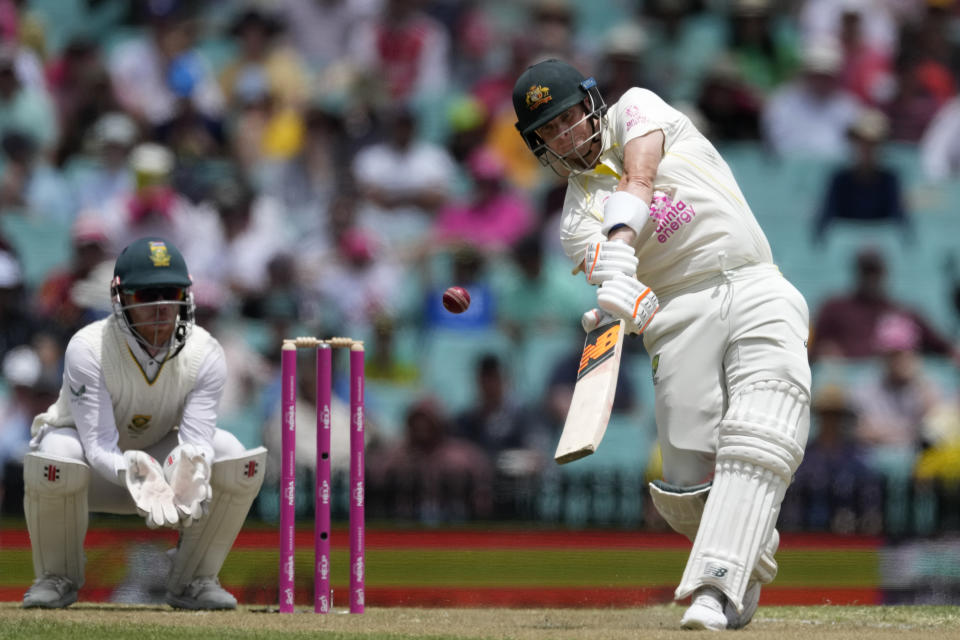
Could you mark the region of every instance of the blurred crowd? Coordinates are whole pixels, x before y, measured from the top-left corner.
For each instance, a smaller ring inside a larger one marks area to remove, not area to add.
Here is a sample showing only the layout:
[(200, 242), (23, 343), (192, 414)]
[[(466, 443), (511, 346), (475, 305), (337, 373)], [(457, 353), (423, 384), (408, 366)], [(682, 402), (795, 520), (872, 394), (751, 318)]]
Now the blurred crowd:
[[(6, 514), (19, 510), (19, 462), (27, 448), (30, 422), (58, 393), (64, 346), (76, 329), (111, 312), (107, 287), (118, 250), (140, 235), (162, 235), (182, 249), (193, 277), (199, 319), (224, 345), (229, 371), (220, 418), (248, 446), (265, 443), (279, 460), (279, 343), (284, 337), (345, 335), (366, 340), (369, 430), (368, 483), (386, 516), (430, 522), (508, 515), (503, 486), (536, 492), (536, 480), (557, 473), (551, 454), (569, 403), (580, 340), (578, 318), (594, 301), (589, 285), (570, 275), (556, 233), (565, 185), (539, 166), (516, 133), (510, 93), (523, 68), (545, 57), (562, 57), (596, 78), (609, 105), (631, 86), (646, 86), (689, 115), (717, 146), (748, 145), (762, 149), (772, 162), (795, 156), (818, 159), (834, 168), (820, 193), (798, 194), (817, 203), (807, 230), (818, 243), (842, 220), (889, 222), (909, 234), (914, 223), (899, 176), (878, 151), (889, 142), (913, 146), (925, 180), (952, 181), (960, 169), (960, 4), (952, 0), (234, 0), (0, 0), (0, 466)], [(812, 310), (811, 359), (827, 383), (817, 386), (810, 448), (783, 509), (785, 528), (875, 533), (909, 518), (906, 497), (960, 479), (960, 407), (956, 383), (944, 389), (924, 378), (929, 357), (960, 364), (956, 336), (886, 290), (883, 252), (865, 250), (850, 256), (857, 276), (853, 287)], [(641, 346), (629, 347), (615, 412), (638, 423), (637, 440), (652, 441), (651, 395)], [(300, 367), (301, 459), (310, 467), (315, 386), (305, 352)], [(442, 310), (439, 293), (452, 283), (466, 286), (474, 300), (468, 312), (455, 317)], [(868, 363), (868, 375), (831, 377), (830, 363)], [(639, 444), (630, 464), (656, 474), (656, 452), (642, 456)], [(335, 415), (345, 413), (346, 377), (337, 375)], [(334, 441), (333, 463), (346, 464), (346, 443)]]

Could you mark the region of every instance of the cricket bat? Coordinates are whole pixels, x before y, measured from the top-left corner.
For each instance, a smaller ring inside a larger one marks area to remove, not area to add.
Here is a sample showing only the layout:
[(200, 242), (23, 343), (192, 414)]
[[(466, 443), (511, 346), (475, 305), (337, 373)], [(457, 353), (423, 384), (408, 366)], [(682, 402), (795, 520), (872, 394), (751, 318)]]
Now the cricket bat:
[(625, 321), (615, 320), (597, 327), (587, 335), (579, 366), (577, 378), (570, 406), (554, 458), (558, 464), (565, 464), (594, 453), (605, 433), (612, 409), (617, 382), (625, 332)]

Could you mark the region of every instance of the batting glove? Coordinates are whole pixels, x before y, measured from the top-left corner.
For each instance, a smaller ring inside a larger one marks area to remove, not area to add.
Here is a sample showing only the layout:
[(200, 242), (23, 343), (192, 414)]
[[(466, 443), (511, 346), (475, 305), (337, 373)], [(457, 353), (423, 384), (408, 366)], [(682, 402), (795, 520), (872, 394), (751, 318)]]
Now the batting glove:
[(639, 282), (635, 277), (631, 277), (621, 274), (616, 274), (613, 278), (604, 282), (597, 291), (598, 306), (615, 318), (625, 320), (628, 333), (641, 334), (659, 309), (659, 302), (656, 296), (649, 287)]
[(638, 263), (634, 248), (620, 240), (608, 240), (600, 241), (588, 245), (585, 258), (585, 267), (588, 284), (599, 285), (611, 279), (617, 274), (635, 277)]

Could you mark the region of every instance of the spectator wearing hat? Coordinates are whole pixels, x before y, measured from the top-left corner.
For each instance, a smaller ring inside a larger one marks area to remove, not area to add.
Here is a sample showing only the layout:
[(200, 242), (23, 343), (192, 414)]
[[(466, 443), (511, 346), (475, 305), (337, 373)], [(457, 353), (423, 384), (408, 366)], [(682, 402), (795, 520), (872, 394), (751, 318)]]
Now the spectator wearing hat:
[(469, 201), (448, 206), (439, 212), (434, 229), (437, 240), (441, 243), (469, 243), (485, 251), (495, 251), (507, 249), (519, 240), (533, 225), (534, 213), (530, 205), (522, 194), (509, 187), (506, 178), (504, 163), (490, 149), (478, 148), (467, 159), (466, 166), (474, 187)]
[(781, 525), (786, 529), (829, 531), (841, 534), (863, 533), (876, 535), (882, 525), (882, 478), (868, 467), (867, 451), (855, 438), (858, 416), (846, 389), (837, 383), (827, 383), (814, 394), (811, 408), (812, 434), (802, 462), (795, 475), (794, 481), (781, 508)]
[(911, 320), (918, 333), (917, 351), (926, 355), (937, 355), (951, 357), (960, 362), (957, 348), (945, 338), (916, 310), (891, 299), (886, 289), (886, 261), (878, 249), (867, 247), (860, 250), (852, 264), (855, 274), (853, 287), (851, 291), (833, 296), (826, 300), (818, 311), (813, 327), (810, 348), (810, 359), (834, 358), (863, 359), (882, 355), (876, 339), (878, 328), (885, 318), (892, 315), (905, 317)]
[(698, 110), (704, 119), (712, 141), (760, 140), (760, 119), (762, 108), (762, 97), (744, 81), (741, 70), (730, 55), (722, 55), (715, 60), (705, 75), (696, 104)]
[(40, 88), (22, 84), (16, 68), (16, 53), (8, 46), (1, 46), (0, 51), (0, 137), (11, 131), (17, 131), (32, 137), (39, 149), (44, 153), (51, 153), (58, 142), (60, 130), (54, 107), (48, 95)]
[(834, 40), (809, 42), (801, 54), (801, 70), (798, 78), (782, 86), (771, 94), (763, 112), (762, 124), (765, 143), (777, 155), (804, 155), (829, 158), (841, 158), (847, 149), (847, 131), (856, 120), (863, 106), (857, 98), (839, 85), (839, 75), (844, 64), (843, 51)]
[(71, 197), (68, 184), (57, 169), (47, 162), (40, 152), (37, 141), (31, 133), (11, 129), (4, 132), (0, 141), (5, 161), (0, 184), (0, 209), (17, 210), (37, 220), (66, 226), (72, 222), (76, 205)]
[(139, 132), (135, 122), (127, 115), (121, 112), (109, 112), (100, 117), (87, 132), (84, 145), (86, 153), (73, 158), (67, 166), (66, 173), (78, 210), (101, 210), (114, 199), (128, 197), (133, 193), (135, 185), (134, 172), (129, 162), (129, 155), (139, 138)]
[(129, 156), (129, 165), (134, 177), (134, 191), (128, 195), (121, 195), (106, 204), (100, 214), (105, 224), (110, 243), (109, 250), (116, 255), (137, 238), (153, 235), (169, 238), (179, 246), (187, 247), (191, 241), (198, 242), (215, 234), (216, 218), (214, 213), (194, 206), (185, 196), (177, 191), (172, 182), (175, 157), (167, 147), (151, 142), (145, 142), (134, 147)]
[(921, 342), (921, 329), (910, 317), (900, 314), (887, 314), (877, 324), (873, 335), (877, 350), (882, 358), (882, 366), (877, 374), (854, 388), (853, 402), (860, 417), (856, 433), (857, 440), (865, 447), (869, 466), (886, 478), (886, 500), (887, 530), (894, 534), (902, 533), (909, 523), (908, 494), (912, 474), (919, 452), (925, 447), (923, 426), (927, 418), (939, 401), (940, 391), (923, 371), (923, 364), (918, 352)]
[(828, 226), (835, 220), (862, 222), (890, 222), (900, 225), (905, 235), (913, 235), (903, 200), (898, 173), (884, 165), (878, 156), (880, 148), (888, 133), (888, 120), (882, 112), (870, 109), (863, 111), (847, 132), (853, 148), (854, 162), (834, 171), (830, 179), (821, 210), (814, 227), (814, 240), (821, 241)]

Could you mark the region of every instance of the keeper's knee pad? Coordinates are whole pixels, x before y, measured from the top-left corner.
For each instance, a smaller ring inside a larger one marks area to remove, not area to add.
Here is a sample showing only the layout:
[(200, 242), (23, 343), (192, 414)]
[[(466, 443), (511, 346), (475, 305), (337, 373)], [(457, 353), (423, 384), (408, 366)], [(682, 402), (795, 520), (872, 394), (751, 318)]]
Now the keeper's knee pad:
[(50, 574), (68, 578), (79, 588), (84, 583), (84, 562), (83, 544), (88, 524), (88, 488), (90, 480), (90, 469), (84, 462), (55, 455), (32, 452), (26, 455), (24, 461), (24, 511), (31, 543), (34, 570), (37, 578)]

